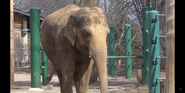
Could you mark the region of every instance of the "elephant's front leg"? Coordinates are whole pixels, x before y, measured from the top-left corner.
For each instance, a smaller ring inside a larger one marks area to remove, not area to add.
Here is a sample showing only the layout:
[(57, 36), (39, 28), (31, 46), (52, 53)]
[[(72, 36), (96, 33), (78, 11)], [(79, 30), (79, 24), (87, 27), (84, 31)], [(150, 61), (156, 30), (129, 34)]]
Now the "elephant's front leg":
[(68, 60), (64, 60), (66, 61), (61, 64), (62, 66), (61, 65), (61, 70), (62, 76), (60, 84), (61, 86), (60, 85), (61, 89), (61, 93), (73, 93), (72, 89), (73, 81), (74, 67), (74, 61), (70, 60), (72, 59), (66, 59)]
[(92, 65), (93, 67), (94, 62), (91, 58), (91, 61), (89, 58), (89, 61), (82, 62), (82, 63), (79, 68), (81, 68), (77, 71), (75, 71), (74, 76), (74, 81), (77, 93), (87, 93), (89, 84), (90, 75), (92, 70)]

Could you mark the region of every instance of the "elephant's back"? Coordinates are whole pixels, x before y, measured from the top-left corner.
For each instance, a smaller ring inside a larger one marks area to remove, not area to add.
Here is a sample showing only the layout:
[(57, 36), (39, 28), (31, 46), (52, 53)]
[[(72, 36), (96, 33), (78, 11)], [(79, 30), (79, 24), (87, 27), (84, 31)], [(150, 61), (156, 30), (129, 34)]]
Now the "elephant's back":
[(75, 5), (69, 5), (65, 6), (65, 7), (58, 10), (47, 16), (45, 20), (46, 20), (49, 25), (62, 25), (66, 24), (70, 16), (71, 15), (75, 14), (80, 8), (79, 6)]
[(55, 36), (59, 33), (61, 33), (57, 31), (60, 31), (65, 27), (70, 16), (70, 15), (74, 15), (80, 8), (79, 6), (75, 5), (69, 5), (65, 6), (65, 7), (58, 10), (48, 15), (43, 22), (41, 26), (41, 34), (47, 33), (46, 32), (51, 34), (51, 35)]

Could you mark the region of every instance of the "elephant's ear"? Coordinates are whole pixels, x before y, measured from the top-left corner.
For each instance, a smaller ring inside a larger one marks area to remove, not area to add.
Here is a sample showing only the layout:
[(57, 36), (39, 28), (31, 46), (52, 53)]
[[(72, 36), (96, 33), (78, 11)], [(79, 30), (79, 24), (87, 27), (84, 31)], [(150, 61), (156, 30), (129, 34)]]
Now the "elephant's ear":
[(71, 43), (73, 47), (74, 46), (76, 39), (75, 41), (76, 37), (76, 27), (77, 21), (76, 21), (74, 16), (72, 15), (70, 16), (65, 28), (64, 35)]

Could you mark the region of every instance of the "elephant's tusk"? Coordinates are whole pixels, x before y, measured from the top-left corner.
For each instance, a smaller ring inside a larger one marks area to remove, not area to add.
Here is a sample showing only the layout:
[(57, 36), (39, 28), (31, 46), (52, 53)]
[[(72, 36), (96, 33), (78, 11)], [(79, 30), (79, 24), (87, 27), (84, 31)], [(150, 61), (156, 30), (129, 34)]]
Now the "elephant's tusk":
[(89, 55), (89, 58), (91, 58), (91, 55)]

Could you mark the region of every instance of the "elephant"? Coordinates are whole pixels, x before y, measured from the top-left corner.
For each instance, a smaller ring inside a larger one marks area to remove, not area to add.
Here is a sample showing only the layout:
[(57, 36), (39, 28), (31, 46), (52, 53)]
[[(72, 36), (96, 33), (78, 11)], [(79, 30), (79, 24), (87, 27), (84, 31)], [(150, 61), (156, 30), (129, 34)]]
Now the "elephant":
[(76, 5), (68, 5), (56, 11), (47, 16), (41, 25), (41, 29), (40, 33), (41, 41), (42, 46), (47, 56), (52, 63), (57, 73), (60, 84), (60, 89), (61, 93), (73, 93), (72, 89), (73, 81), (76, 89), (76, 93), (87, 93), (89, 84), (89, 80), (92, 69), (94, 63), (96, 67), (98, 72), (101, 93), (107, 93), (108, 86), (107, 79), (107, 66), (106, 62), (107, 58), (107, 46), (106, 39), (110, 32), (107, 22), (106, 16), (101, 8), (97, 7), (80, 7)]

